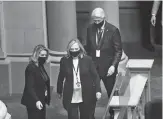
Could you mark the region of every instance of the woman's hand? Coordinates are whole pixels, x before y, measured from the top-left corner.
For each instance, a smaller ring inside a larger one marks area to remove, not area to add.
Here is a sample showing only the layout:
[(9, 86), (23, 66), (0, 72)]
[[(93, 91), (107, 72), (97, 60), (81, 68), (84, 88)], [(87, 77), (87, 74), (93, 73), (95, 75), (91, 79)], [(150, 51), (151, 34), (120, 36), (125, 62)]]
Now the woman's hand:
[(96, 94), (96, 98), (98, 101), (101, 97), (101, 92), (97, 92)]
[(37, 101), (36, 104), (36, 106), (39, 110), (43, 109), (43, 105), (42, 105), (41, 101)]

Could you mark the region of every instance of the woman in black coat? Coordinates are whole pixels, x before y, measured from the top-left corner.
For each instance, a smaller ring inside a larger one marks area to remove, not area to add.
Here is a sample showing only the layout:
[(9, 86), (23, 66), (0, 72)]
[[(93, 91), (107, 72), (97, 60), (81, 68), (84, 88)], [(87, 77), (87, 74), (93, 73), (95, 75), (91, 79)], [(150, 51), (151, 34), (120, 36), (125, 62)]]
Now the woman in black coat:
[(25, 107), (26, 105), (28, 115), (28, 119), (45, 119), (46, 117), (46, 104), (50, 105), (50, 80), (48, 75), (45, 70), (44, 65), (48, 57), (49, 53), (47, 49), (42, 45), (37, 45), (39, 46), (36, 46), (31, 57), (30, 58), (29, 64), (27, 66), (25, 72), (25, 86), (21, 102)]
[[(90, 57), (85, 55), (85, 51), (83, 47), (78, 39), (73, 39), (68, 45), (67, 52), (67, 56), (63, 57), (60, 62), (60, 71), (58, 76), (57, 89), (57, 93), (58, 93), (60, 98), (61, 98), (63, 93), (63, 105), (66, 110), (67, 110), (68, 114), (68, 119), (78, 119), (78, 108), (80, 112), (80, 119), (92, 119), (93, 115), (94, 106), (97, 100), (101, 98), (101, 94), (100, 81), (99, 77), (93, 62)], [(63, 81), (64, 83), (64, 89), (63, 86)]]

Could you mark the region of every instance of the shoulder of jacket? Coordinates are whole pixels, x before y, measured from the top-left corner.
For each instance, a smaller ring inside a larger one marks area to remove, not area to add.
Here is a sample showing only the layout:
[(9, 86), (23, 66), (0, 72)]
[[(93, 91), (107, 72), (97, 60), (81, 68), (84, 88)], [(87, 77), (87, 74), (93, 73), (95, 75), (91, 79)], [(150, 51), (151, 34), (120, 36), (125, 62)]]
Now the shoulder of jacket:
[(87, 55), (86, 55), (83, 57), (84, 59), (89, 61), (93, 59), (89, 56)]
[(26, 68), (26, 71), (32, 71), (34, 68), (33, 64), (31, 63), (29, 63)]
[(62, 62), (66, 61), (69, 57), (67, 55), (63, 56), (60, 60), (60, 62)]
[(110, 23), (109, 24), (106, 20), (105, 24), (106, 22), (107, 29), (108, 29), (114, 32), (117, 30), (119, 30), (116, 26)]

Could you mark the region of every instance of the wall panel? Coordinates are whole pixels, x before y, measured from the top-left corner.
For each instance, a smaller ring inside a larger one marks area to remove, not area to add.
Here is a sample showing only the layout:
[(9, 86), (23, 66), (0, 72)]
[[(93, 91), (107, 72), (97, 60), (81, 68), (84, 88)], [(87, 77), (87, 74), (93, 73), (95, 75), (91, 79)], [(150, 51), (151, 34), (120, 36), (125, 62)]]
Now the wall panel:
[[(137, 1), (119, 1), (119, 14), (120, 30), (122, 38), (122, 42), (139, 42), (141, 37), (141, 28), (140, 24), (139, 7)], [(77, 18), (78, 36), (85, 40), (86, 38), (86, 29), (89, 23), (90, 17), (90, 3), (92, 2), (84, 1), (77, 1)], [(112, 17), (111, 13), (109, 17)], [(113, 13), (114, 15), (114, 12)]]
[(4, 27), (5, 35), (6, 49), (7, 54), (13, 54), (11, 55), (18, 54), (31, 53), (31, 48), (38, 44), (45, 44), (44, 40), (44, 31), (43, 9), (44, 11), (43, 6), (41, 1), (5, 1), (3, 2), (4, 20)]

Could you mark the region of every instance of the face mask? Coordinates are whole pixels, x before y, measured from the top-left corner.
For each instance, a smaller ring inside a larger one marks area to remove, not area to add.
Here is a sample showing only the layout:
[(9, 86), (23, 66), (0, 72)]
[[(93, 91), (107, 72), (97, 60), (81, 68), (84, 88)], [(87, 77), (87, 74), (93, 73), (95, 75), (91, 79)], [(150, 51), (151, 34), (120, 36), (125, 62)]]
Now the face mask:
[(104, 23), (104, 20), (99, 23), (98, 24), (94, 23), (97, 28), (100, 29)]
[(70, 55), (73, 57), (78, 57), (79, 53), (80, 55), (80, 50), (78, 51), (74, 51), (76, 52), (70, 51)]
[(46, 59), (46, 57), (39, 57), (38, 60), (39, 64), (42, 65), (45, 63)]

